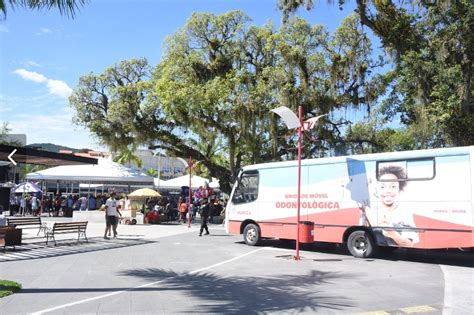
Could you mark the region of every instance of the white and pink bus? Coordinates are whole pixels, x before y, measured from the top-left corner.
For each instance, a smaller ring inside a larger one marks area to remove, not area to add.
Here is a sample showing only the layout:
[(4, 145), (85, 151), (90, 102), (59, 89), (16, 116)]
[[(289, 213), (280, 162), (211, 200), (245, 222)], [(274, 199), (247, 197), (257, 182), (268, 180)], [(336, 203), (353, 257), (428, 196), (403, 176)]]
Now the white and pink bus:
[[(302, 160), (301, 168), (300, 222), (310, 229), (311, 235), (304, 242), (319, 242), (344, 243), (354, 257), (371, 257), (380, 246), (428, 249), (451, 248), (474, 248), (473, 224), (474, 166), (474, 146), (462, 147), (360, 155)], [(241, 170), (235, 183), (226, 210), (226, 231), (231, 234), (242, 234), (247, 245), (256, 245), (262, 238), (274, 238), (295, 240), (297, 235), (297, 180), (298, 176), (297, 161), (289, 161), (246, 166)]]

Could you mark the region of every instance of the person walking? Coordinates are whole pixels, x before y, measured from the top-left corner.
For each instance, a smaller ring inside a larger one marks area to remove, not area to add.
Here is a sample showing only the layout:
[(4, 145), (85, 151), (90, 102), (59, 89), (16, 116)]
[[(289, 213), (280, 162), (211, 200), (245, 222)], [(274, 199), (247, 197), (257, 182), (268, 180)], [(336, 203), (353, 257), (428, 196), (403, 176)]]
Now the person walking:
[(27, 202), (26, 200), (26, 196), (22, 196), (20, 200), (20, 215), (22, 216), (26, 215), (26, 206)]
[(105, 216), (106, 220), (106, 227), (104, 235), (104, 239), (108, 239), (107, 233), (108, 234), (110, 235), (111, 229), (112, 229), (114, 236), (112, 237), (116, 238), (117, 236), (117, 226), (118, 222), (117, 213), (120, 217), (122, 216), (119, 210), (120, 207), (119, 202), (116, 198), (116, 193), (112, 192), (109, 199), (107, 199), (105, 204), (106, 208), (105, 210), (106, 214)]
[(183, 198), (179, 206), (179, 222), (181, 222), (181, 219), (183, 223), (186, 223), (186, 215), (188, 211), (188, 207), (186, 202)]
[(31, 198), (31, 205), (32, 213), (34, 216), (38, 216), (39, 214), (39, 204), (37, 196), (34, 193), (33, 196)]
[(5, 226), (7, 226), (7, 221), (6, 217), (3, 213), (3, 208), (0, 204), (0, 227)]
[(205, 236), (206, 235), (210, 234), (208, 228), (207, 223), (208, 217), (210, 213), (210, 206), (207, 198), (203, 198), (202, 200), (201, 198), (201, 204), (199, 212), (200, 212), (201, 220), (201, 224), (199, 236), (202, 236), (203, 230), (206, 230)]
[(86, 211), (88, 208), (88, 198), (84, 195), (82, 195), (80, 199), (79, 197), (79, 207), (80, 211)]

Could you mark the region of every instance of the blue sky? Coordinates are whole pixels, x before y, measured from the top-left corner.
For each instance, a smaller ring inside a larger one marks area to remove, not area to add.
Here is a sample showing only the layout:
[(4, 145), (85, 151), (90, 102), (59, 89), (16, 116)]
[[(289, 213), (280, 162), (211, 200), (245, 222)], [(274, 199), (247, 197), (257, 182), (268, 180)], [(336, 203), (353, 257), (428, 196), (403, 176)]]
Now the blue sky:
[[(52, 143), (77, 148), (103, 149), (88, 132), (72, 123), (73, 112), (69, 105), (67, 98), (76, 86), (80, 77), (89, 73), (100, 74), (108, 67), (118, 62), (135, 58), (146, 57), (151, 65), (156, 65), (160, 61), (164, 39), (182, 27), (193, 12), (205, 12), (218, 14), (237, 9), (244, 11), (252, 20), (252, 24), (260, 26), (271, 20), (276, 26), (280, 24), (281, 14), (276, 8), (277, 0), (91, 0), (90, 3), (81, 8), (74, 20), (58, 14), (57, 10), (32, 11), (21, 8), (12, 9), (8, 7), (7, 19), (0, 22), (0, 122), (8, 122), (12, 134), (27, 134), (27, 143)], [(336, 4), (330, 5), (323, 0), (311, 11), (300, 10), (297, 14), (314, 24), (323, 24), (332, 32), (343, 18), (353, 12), (354, 4), (349, 3), (341, 12)]]

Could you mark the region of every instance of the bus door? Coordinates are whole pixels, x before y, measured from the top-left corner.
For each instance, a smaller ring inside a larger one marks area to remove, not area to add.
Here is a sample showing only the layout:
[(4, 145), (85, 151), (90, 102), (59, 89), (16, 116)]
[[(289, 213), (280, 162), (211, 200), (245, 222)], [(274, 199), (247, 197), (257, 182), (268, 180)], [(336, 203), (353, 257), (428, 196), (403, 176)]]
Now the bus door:
[(257, 221), (259, 217), (258, 210), (258, 203), (257, 201), (258, 195), (259, 173), (255, 170), (250, 171), (245, 171), (241, 173), (232, 193), (227, 215), (229, 224), (229, 230), (231, 233), (235, 233), (237, 228), (237, 235), (240, 228), (240, 223), (248, 219)]

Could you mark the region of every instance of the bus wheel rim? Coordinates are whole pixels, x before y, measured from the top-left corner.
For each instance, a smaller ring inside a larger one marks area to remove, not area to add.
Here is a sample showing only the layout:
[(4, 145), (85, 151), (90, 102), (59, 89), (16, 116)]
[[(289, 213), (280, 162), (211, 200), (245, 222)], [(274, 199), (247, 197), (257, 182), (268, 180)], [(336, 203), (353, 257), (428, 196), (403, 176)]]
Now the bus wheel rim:
[(247, 238), (249, 241), (253, 241), (254, 240), (256, 236), (256, 232), (255, 229), (249, 229), (247, 233)]
[(360, 252), (365, 252), (367, 249), (367, 241), (365, 237), (361, 236), (359, 237), (358, 237), (354, 240), (353, 244), (354, 249)]

